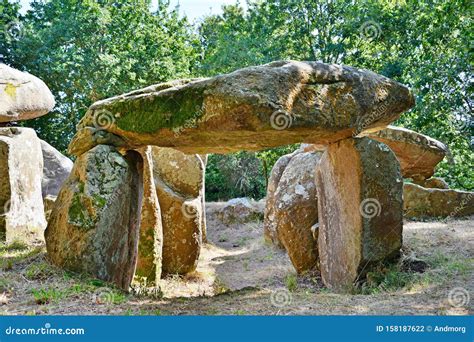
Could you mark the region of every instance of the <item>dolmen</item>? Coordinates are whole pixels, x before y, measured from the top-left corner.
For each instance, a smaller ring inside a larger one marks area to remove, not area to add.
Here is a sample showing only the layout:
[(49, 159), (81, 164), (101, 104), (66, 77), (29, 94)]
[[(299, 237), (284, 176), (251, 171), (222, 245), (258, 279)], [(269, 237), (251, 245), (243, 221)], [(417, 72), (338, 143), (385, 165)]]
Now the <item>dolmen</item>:
[[(333, 259), (341, 264), (331, 266), (333, 269), (349, 262), (340, 255), (326, 255), (335, 251), (328, 249), (325, 239), (319, 233), (327, 222), (325, 212), (318, 216), (319, 210), (326, 210), (328, 200), (343, 203), (341, 199), (335, 198), (327, 189), (329, 183), (334, 184), (338, 179), (328, 170), (333, 170), (321, 156), (336, 158), (336, 155), (330, 156), (331, 149), (321, 151), (320, 146), (304, 144), (294, 152), (281, 157), (275, 164), (272, 170), (267, 191), (264, 225), (264, 235), (267, 241), (287, 251), (296, 270), (301, 274), (320, 268), (325, 280), (325, 260)], [(376, 132), (362, 134), (372, 140), (385, 144), (395, 155), (400, 164), (401, 177), (396, 180), (406, 179), (403, 188), (403, 215), (408, 218), (436, 218), (456, 217), (474, 214), (474, 193), (450, 189), (446, 182), (440, 178), (432, 177), (437, 166), (448, 153), (447, 147), (442, 143), (430, 137), (404, 128), (391, 126)], [(392, 204), (380, 202), (380, 196), (374, 196), (377, 200), (367, 200), (360, 208), (363, 217), (384, 217), (384, 208), (396, 207), (400, 210), (400, 202)], [(389, 233), (384, 232), (386, 240), (392, 239), (393, 246), (397, 246), (394, 250), (398, 249), (401, 242), (401, 230), (392, 224)], [(345, 155), (350, 172), (357, 171), (348, 151)], [(380, 184), (371, 182), (369, 186), (384, 189)], [(374, 153), (375, 163), (372, 168), (376, 170), (379, 164)], [(372, 253), (377, 249), (366, 245), (367, 250)], [(342, 243), (346, 244), (357, 240), (353, 237)], [(354, 186), (344, 184), (348, 192)], [(332, 231), (347, 237), (349, 233)], [(347, 204), (341, 210), (349, 210), (351, 205)], [(319, 204), (319, 196), (326, 201)], [(312, 177), (315, 169), (318, 176)]]
[[(203, 161), (200, 155), (211, 153), (228, 153), (243, 150), (253, 151), (296, 143), (313, 144), (325, 152), (317, 154), (295, 155), (295, 166), (285, 165), (294, 171), (280, 177), (286, 188), (306, 198), (317, 195), (317, 210), (305, 208), (309, 215), (305, 220), (305, 227), (288, 235), (287, 240), (310, 241), (318, 235), (319, 247), (295, 253), (293, 258), (313, 266), (319, 263), (324, 283), (337, 291), (346, 291), (378, 263), (396, 258), (401, 247), (403, 178), (399, 162), (394, 152), (384, 143), (359, 134), (383, 130), (414, 104), (413, 94), (402, 84), (367, 70), (316, 62), (278, 61), (269, 64), (241, 69), (231, 73), (210, 78), (181, 80), (155, 85), (94, 103), (79, 124), (69, 148), (70, 153), (77, 157), (71, 174), (60, 191), (45, 233), (48, 255), (56, 265), (76, 271), (83, 271), (127, 289), (134, 275), (148, 276), (158, 280), (163, 273), (185, 274), (195, 270), (203, 237)], [(298, 168), (305, 164), (302, 187), (291, 184)], [(317, 212), (319, 226), (311, 225)], [(309, 184), (313, 176), (318, 180), (315, 186)], [(306, 227), (310, 228), (312, 237), (307, 235)], [(286, 217), (286, 225), (291, 225), (290, 218)], [(299, 218), (298, 209), (291, 208)]]
[(33, 129), (24, 127), (16, 127), (17, 122), (36, 118), (46, 114), (53, 109), (55, 103), (53, 95), (43, 81), (32, 75), (12, 68), (4, 64), (0, 64), (0, 243), (10, 243), (16, 241), (27, 243), (43, 240), (43, 236), (46, 223), (43, 204), (42, 187), (44, 164), (42, 150), (42, 142), (38, 137)]

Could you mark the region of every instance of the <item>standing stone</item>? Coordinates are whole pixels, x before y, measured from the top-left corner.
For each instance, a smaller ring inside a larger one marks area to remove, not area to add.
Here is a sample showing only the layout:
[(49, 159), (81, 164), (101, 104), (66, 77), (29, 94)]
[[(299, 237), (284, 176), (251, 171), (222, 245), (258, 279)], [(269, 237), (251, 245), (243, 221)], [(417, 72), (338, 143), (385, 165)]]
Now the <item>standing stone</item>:
[(138, 255), (136, 270), (135, 275), (138, 277), (145, 277), (148, 285), (151, 282), (155, 282), (161, 278), (162, 268), (163, 229), (160, 206), (156, 191), (156, 187), (153, 175), (153, 160), (151, 147), (146, 147), (139, 151), (143, 159), (143, 196), (141, 212), (140, 234), (139, 238)]
[(152, 150), (154, 179), (161, 212), (163, 228), (163, 241), (162, 270), (164, 274), (186, 274), (196, 269), (202, 243), (202, 215), (204, 215), (202, 205), (202, 198), (204, 191), (204, 168), (201, 158), (197, 155), (187, 155), (174, 149), (153, 147)]
[(11, 242), (15, 240), (26, 242), (38, 240), (43, 240), (43, 233), (46, 226), (43, 203), (41, 193), (41, 176), (43, 168), (43, 164), (40, 141), (34, 131), (30, 128), (10, 127), (0, 128), (0, 241)]
[(402, 242), (402, 190), (403, 182), (399, 163), (393, 152), (385, 144), (366, 138), (360, 139), (346, 139), (330, 145), (323, 155), (316, 173), (316, 181), (318, 196), (319, 224), (319, 243), (320, 266), (323, 282), (329, 287), (339, 291), (347, 291), (379, 262), (398, 257)]
[(268, 183), (267, 191), (265, 212), (264, 217), (264, 235), (266, 240), (281, 248), (285, 248), (279, 239), (277, 231), (278, 223), (275, 217), (276, 203), (276, 199), (275, 194), (277, 190), (282, 175), (292, 158), (296, 154), (300, 152), (298, 150), (290, 154), (285, 155), (279, 158), (273, 167), (271, 173)]
[(206, 154), (201, 154), (199, 156), (202, 162), (203, 166), (204, 173), (202, 189), (203, 189), (202, 194), (201, 200), (202, 204), (202, 213), (203, 211), (201, 227), (202, 225), (202, 240), (203, 244), (208, 242), (207, 237), (207, 231), (206, 210), (206, 206), (205, 185), (205, 172), (207, 165), (208, 159), (208, 155)]
[(274, 222), (276, 222), (278, 238), (286, 249), (293, 265), (298, 273), (303, 273), (318, 268), (318, 230), (312, 229), (318, 221), (318, 213), (317, 194), (314, 173), (321, 154), (317, 152), (305, 152), (296, 155), (293, 157), (284, 171), (275, 194)]
[(0, 123), (7, 122), (31, 119), (47, 114), (54, 107), (55, 103), (54, 98), (50, 91), (43, 81), (32, 75), (12, 68), (4, 64), (0, 64)]
[(49, 259), (56, 265), (75, 272), (85, 272), (100, 279), (114, 283), (127, 291), (133, 277), (137, 256), (139, 228), (140, 199), (140, 182), (141, 158), (138, 153), (132, 151), (123, 156), (112, 146), (99, 145), (77, 159), (70, 176), (60, 191), (45, 233), (46, 243)]
[(43, 158), (43, 176), (41, 181), (43, 198), (47, 196), (57, 196), (62, 185), (66, 180), (71, 172), (73, 166), (73, 162), (45, 141), (41, 140), (41, 146)]

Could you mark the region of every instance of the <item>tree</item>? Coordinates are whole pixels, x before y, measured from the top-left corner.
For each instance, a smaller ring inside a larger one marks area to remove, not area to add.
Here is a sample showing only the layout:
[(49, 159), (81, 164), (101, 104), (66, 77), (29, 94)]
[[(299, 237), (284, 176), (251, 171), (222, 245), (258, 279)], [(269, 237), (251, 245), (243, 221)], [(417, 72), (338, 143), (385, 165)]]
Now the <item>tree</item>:
[(31, 72), (44, 80), (55, 96), (57, 103), (56, 109), (51, 113), (39, 119), (24, 123), (36, 129), (40, 136), (61, 150), (65, 150), (75, 131), (75, 126), (91, 104), (98, 100), (152, 84), (172, 79), (190, 77), (198, 52), (196, 48), (197, 38), (185, 18), (180, 18), (177, 11), (169, 8), (168, 2), (161, 1), (157, 11), (152, 14), (150, 1), (138, 1), (128, 0), (119, 2), (83, 0), (53, 0), (32, 2), (31, 8), (23, 19), (23, 36), (13, 50), (9, 61), (16, 67)]

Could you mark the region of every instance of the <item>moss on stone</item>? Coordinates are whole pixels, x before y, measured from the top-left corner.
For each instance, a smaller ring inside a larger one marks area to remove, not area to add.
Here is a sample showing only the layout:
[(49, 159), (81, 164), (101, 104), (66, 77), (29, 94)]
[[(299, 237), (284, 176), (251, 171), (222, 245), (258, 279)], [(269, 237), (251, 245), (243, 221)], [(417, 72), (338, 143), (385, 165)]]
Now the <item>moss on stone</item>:
[(152, 98), (134, 99), (128, 101), (114, 102), (106, 108), (116, 115), (116, 123), (119, 128), (128, 131), (140, 133), (153, 133), (163, 128), (178, 129), (186, 124), (190, 120), (198, 119), (203, 115), (202, 110), (204, 97), (201, 88), (194, 88), (188, 87), (174, 93), (166, 93), (160, 96), (156, 96)]

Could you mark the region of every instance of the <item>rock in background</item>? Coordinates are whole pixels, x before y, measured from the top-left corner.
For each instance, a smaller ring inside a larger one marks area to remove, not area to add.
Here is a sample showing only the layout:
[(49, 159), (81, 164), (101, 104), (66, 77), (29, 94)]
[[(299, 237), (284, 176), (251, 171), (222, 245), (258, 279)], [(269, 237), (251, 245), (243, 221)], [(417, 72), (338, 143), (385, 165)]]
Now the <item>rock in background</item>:
[(379, 141), (387, 145), (396, 154), (397, 158), (400, 162), (403, 177), (421, 181), (430, 178), (435, 172), (435, 168), (443, 159), (447, 155), (448, 151), (447, 147), (439, 141), (428, 136), (401, 127), (389, 126), (388, 128), (368, 135), (372, 139)]
[(0, 241), (11, 242), (15, 240), (27, 242), (38, 240), (43, 240), (43, 234), (46, 224), (41, 189), (41, 177), (43, 170), (43, 164), (40, 140), (33, 129), (20, 127), (5, 127), (0, 129)]
[(318, 215), (317, 194), (315, 180), (315, 171), (321, 155), (321, 152), (304, 152), (304, 146), (292, 154), (282, 157), (272, 172), (272, 183), (276, 180), (281, 172), (276, 189), (269, 187), (268, 196), (272, 201), (267, 202), (264, 228), (267, 235), (286, 249), (293, 264), (298, 273), (302, 273), (318, 268), (318, 245), (317, 241), (318, 231), (317, 227)]
[(76, 161), (70, 176), (60, 191), (45, 233), (46, 244), (49, 258), (55, 265), (76, 272), (85, 272), (100, 279), (114, 283), (127, 291), (133, 276), (137, 258), (140, 206), (140, 179), (139, 174), (141, 158), (137, 152), (129, 152), (124, 157), (112, 146), (99, 145), (90, 151), (80, 156)]
[(57, 196), (62, 185), (69, 176), (73, 166), (73, 162), (45, 141), (41, 140), (41, 146), (43, 158), (42, 192), (43, 198), (50, 196)]
[(227, 225), (238, 223), (245, 223), (261, 219), (263, 218), (262, 211), (258, 202), (248, 198), (235, 198), (226, 202), (215, 212), (215, 216), (222, 222)]
[(24, 120), (36, 118), (46, 114), (53, 109), (55, 103), (54, 98), (50, 91), (43, 81), (32, 75), (12, 68), (4, 64), (0, 64), (0, 123)]
[(448, 189), (426, 188), (416, 184), (406, 183), (403, 188), (404, 202), (404, 216), (410, 218), (425, 218), (430, 217), (435, 218), (458, 217), (472, 215), (474, 214), (474, 192), (463, 191)]

